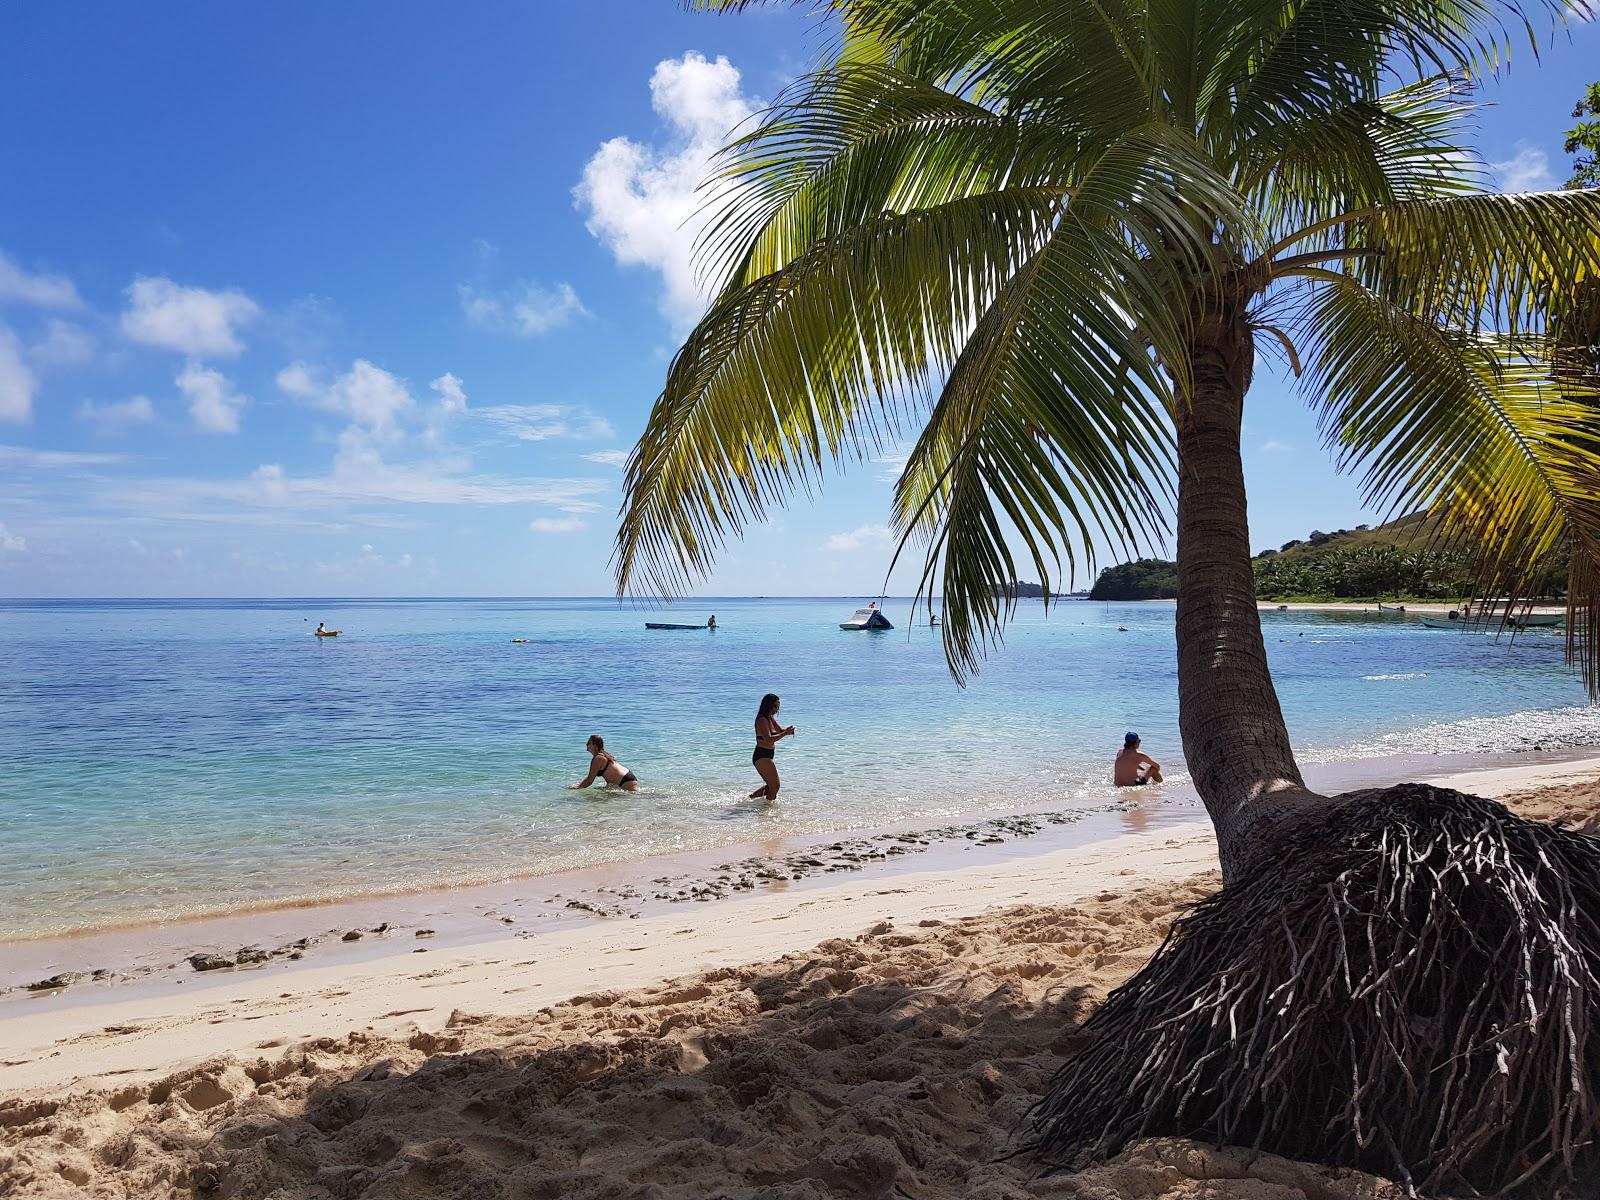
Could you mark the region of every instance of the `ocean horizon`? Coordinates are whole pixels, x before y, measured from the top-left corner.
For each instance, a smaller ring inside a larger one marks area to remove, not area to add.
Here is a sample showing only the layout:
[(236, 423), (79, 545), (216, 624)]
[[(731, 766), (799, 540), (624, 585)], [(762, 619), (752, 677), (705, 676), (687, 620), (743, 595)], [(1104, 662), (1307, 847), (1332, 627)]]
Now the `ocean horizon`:
[[(865, 597), (702, 597), (660, 605), (595, 598), (287, 598), (0, 600), (0, 631), (12, 663), (0, 676), (0, 767), (7, 782), (0, 831), (0, 938), (33, 937), (221, 910), (495, 881), (667, 854), (975, 813), (1101, 806), (1111, 799), (1109, 760), (1129, 728), (1180, 782), (1172, 604), (1022, 601), (1002, 643), (965, 690), (947, 674), (939, 636), (904, 598), (883, 598), (894, 631), (852, 634), (837, 627)], [(1551, 636), (1506, 641), (1465, 631), (1429, 631), (1405, 616), (1299, 610), (1263, 613), (1269, 657), (1302, 762), (1600, 744), (1600, 720)], [(777, 751), (784, 787), (776, 806), (749, 801), (753, 712), (764, 691), (783, 696), (783, 719), (801, 730)], [(588, 734), (596, 732), (645, 785), (640, 793), (564, 790), (584, 775)], [(699, 623), (715, 612), (718, 630), (646, 631), (647, 618)], [(311, 637), (318, 620), (343, 631), (337, 640)]]

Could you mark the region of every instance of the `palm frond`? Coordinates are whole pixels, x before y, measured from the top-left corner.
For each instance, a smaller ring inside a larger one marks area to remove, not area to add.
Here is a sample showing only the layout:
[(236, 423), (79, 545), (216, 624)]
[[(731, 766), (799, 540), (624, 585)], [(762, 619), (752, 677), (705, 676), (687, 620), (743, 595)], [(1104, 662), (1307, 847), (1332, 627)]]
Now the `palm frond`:
[(1047, 123), (1003, 116), (887, 66), (854, 66), (808, 76), (777, 101), (754, 130), (731, 143), (723, 154), (699, 251), (701, 269), (714, 280), (740, 287), (782, 268), (814, 244), (849, 232), (865, 219), (931, 207), (998, 188), (1067, 185), (1083, 149)]
[(626, 471), (624, 507), (615, 560), (621, 590), (638, 583), (665, 593), (705, 570), (723, 541), (793, 489), (813, 481), (826, 461), (860, 454), (896, 432), (930, 369), (953, 362), (966, 329), (1020, 262), (1046, 240), (1061, 202), (1056, 190), (1006, 189), (903, 215), (883, 216), (807, 251), (780, 270), (726, 293), (696, 327), (677, 356)]
[(1546, 562), (1558, 558), (1568, 565), (1570, 653), (1580, 665), (1591, 694), (1600, 694), (1600, 549), (1600, 442), (1600, 388), (1555, 377), (1556, 346), (1548, 339), (1446, 328), (1422, 318), (1349, 280), (1323, 287), (1305, 311), (1306, 329), (1317, 344), (1304, 382), (1343, 467), (1360, 467), (1368, 501), (1392, 511), (1425, 510), (1438, 516), (1440, 536), (1467, 549), (1484, 593), (1521, 598)]

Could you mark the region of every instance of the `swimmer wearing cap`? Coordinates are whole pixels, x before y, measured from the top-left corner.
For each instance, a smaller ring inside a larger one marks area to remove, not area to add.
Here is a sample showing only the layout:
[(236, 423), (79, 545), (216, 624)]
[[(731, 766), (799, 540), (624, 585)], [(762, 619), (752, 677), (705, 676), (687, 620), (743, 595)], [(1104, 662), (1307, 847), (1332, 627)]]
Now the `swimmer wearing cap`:
[(1116, 756), (1114, 766), (1114, 784), (1120, 787), (1162, 782), (1160, 764), (1140, 750), (1140, 738), (1136, 732), (1130, 731), (1125, 734), (1124, 746)]

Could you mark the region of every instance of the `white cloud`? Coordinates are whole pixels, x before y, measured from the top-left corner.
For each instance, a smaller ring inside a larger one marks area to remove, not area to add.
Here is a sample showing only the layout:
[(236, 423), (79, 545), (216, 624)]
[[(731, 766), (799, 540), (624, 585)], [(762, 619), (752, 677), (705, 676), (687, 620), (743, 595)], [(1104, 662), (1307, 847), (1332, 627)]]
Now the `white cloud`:
[(533, 442), (559, 438), (598, 439), (615, 437), (615, 430), (609, 421), (580, 406), (552, 404), (503, 405), (475, 408), (472, 415), (495, 426), (516, 440)]
[(20, 553), (27, 549), (26, 539), (20, 535), (12, 533), (3, 522), (0, 522), (0, 553)]
[(4, 253), (0, 253), (0, 302), (13, 302), (43, 308), (77, 309), (82, 307), (82, 302), (71, 280), (61, 275), (29, 274)]
[(52, 469), (110, 465), (125, 462), (128, 457), (120, 454), (89, 452), (38, 450), (33, 448), (0, 444), (0, 463), (22, 469)]
[(621, 467), (625, 465), (629, 456), (628, 451), (614, 450), (603, 450), (585, 454), (581, 457), (587, 460), (605, 466)]
[(259, 305), (238, 290), (216, 291), (180, 285), (164, 277), (138, 277), (126, 290), (129, 304), (121, 317), (121, 330), (128, 339), (146, 345), (173, 350), (195, 358), (235, 357), (245, 349), (237, 331), (261, 316)]
[[(378, 434), (393, 434), (398, 420), (415, 410), (415, 401), (403, 380), (366, 360), (357, 359), (348, 371), (328, 381), (304, 363), (294, 363), (279, 372), (276, 379), (279, 388), (287, 394), (349, 417), (355, 425)], [(441, 378), (455, 380), (454, 375)]]
[(734, 128), (750, 116), (755, 106), (741, 92), (739, 71), (723, 56), (711, 61), (692, 51), (681, 58), (658, 62), (650, 82), (653, 108), (669, 127), (666, 143), (652, 147), (619, 136), (602, 144), (586, 165), (574, 195), (591, 233), (610, 249), (619, 264), (647, 266), (660, 272), (664, 285), (660, 308), (678, 330), (688, 327), (703, 311), (710, 292), (696, 277), (692, 250), (704, 225), (702, 184), (711, 173), (712, 159)]
[(105, 434), (118, 433), (134, 425), (153, 422), (155, 418), (154, 406), (148, 397), (140, 395), (127, 400), (101, 405), (85, 400), (79, 408), (78, 418), (95, 426), (98, 433)]
[(1500, 191), (1507, 193), (1552, 190), (1558, 185), (1551, 171), (1547, 154), (1544, 150), (1519, 141), (1511, 158), (1489, 164)]
[(45, 335), (33, 343), (29, 350), (31, 357), (40, 364), (55, 366), (70, 366), (81, 365), (94, 359), (95, 340), (92, 334), (74, 323), (53, 317), (47, 324)]
[(1291, 444), (1274, 439), (1270, 439), (1261, 444), (1260, 452), (1270, 454), (1291, 452), (1296, 448)]
[(562, 534), (582, 531), (585, 527), (584, 521), (577, 517), (557, 518), (540, 517), (533, 520), (530, 524), (530, 531), (546, 534)]
[(399, 568), (409, 570), (413, 564), (413, 556), (409, 553), (402, 553), (396, 560), (396, 564)]
[(237, 392), (231, 382), (218, 371), (190, 362), (176, 378), (178, 388), (188, 402), (191, 417), (198, 428), (210, 433), (233, 434), (239, 431), (242, 411), (250, 398)]
[(467, 399), (462, 380), (453, 374), (448, 372), (430, 382), (430, 388), (440, 396), (439, 409), (442, 415), (454, 415), (467, 411)]
[(463, 284), (458, 289), (462, 310), (469, 323), (491, 331), (511, 333), (520, 336), (535, 336), (565, 326), (573, 319), (588, 314), (571, 284), (560, 282), (550, 289), (533, 282), (522, 282), (509, 292), (494, 294)]
[(884, 525), (863, 525), (851, 531), (832, 535), (826, 543), (826, 550), (837, 552), (855, 551), (869, 545), (886, 544), (892, 539), (892, 532)]
[(0, 327), (0, 421), (25, 423), (31, 420), (33, 402), (38, 386), (37, 378), (24, 360), (21, 342), (10, 330)]

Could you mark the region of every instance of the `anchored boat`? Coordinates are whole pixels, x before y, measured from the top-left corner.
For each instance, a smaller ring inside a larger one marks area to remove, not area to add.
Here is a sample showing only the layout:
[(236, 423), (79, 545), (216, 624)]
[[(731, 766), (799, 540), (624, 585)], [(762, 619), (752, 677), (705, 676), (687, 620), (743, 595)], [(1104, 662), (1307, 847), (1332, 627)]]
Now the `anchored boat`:
[(869, 606), (857, 609), (850, 620), (840, 623), (840, 628), (847, 631), (868, 630), (888, 630), (893, 628), (892, 624), (875, 604), (869, 604)]

